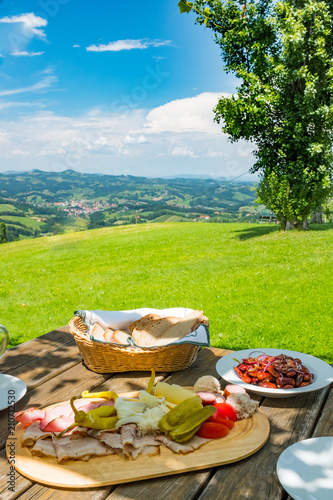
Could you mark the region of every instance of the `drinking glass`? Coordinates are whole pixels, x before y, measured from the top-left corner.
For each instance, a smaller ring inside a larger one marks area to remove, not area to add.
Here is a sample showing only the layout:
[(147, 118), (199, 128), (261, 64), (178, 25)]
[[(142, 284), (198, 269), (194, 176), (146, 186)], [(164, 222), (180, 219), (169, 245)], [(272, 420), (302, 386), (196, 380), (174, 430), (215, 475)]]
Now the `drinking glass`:
[(2, 325), (0, 325), (0, 359), (5, 352), (7, 348), (9, 340), (9, 335), (7, 329)]

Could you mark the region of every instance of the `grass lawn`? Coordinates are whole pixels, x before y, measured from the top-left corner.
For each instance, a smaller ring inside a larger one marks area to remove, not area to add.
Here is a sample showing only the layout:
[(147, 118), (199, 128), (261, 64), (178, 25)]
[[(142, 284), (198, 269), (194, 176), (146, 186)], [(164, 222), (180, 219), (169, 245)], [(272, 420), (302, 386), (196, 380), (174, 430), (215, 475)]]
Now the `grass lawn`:
[(164, 224), (157, 223), (106, 228), (9, 243), (0, 246), (1, 285), (0, 290), (0, 323), (5, 325), (10, 333), (12, 346), (68, 323), (76, 309), (122, 310), (143, 307), (165, 308), (181, 306), (203, 310), (210, 320), (211, 345), (236, 350), (246, 348), (286, 348), (314, 355), (333, 363), (332, 326), (333, 295), (332, 285), (333, 225), (314, 226), (315, 230), (304, 232), (281, 233), (276, 225), (199, 223)]

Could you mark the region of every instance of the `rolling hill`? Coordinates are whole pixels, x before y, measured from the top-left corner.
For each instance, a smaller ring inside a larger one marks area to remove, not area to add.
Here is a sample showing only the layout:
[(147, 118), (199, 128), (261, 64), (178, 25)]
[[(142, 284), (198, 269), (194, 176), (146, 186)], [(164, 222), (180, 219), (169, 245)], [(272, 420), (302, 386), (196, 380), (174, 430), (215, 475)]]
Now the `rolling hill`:
[(34, 170), (29, 172), (0, 174), (0, 221), (7, 225), (7, 241), (49, 235), (80, 231), (94, 228), (137, 223), (155, 222), (186, 222), (191, 221), (208, 222), (255, 222), (260, 214), (269, 213), (263, 206), (255, 204), (255, 189), (250, 183), (234, 183), (219, 179), (191, 177), (170, 179), (90, 174), (84, 174), (70, 170), (63, 172), (45, 172)]

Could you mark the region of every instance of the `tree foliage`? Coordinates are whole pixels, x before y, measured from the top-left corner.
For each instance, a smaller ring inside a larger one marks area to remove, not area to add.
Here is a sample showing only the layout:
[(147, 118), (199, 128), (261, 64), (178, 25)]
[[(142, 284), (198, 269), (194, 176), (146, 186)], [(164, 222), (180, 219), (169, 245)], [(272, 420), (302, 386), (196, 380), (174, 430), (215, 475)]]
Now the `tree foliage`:
[(1, 222), (0, 225), (0, 243), (6, 243), (7, 241), (7, 231), (6, 224), (3, 222)]
[(259, 200), (278, 215), (283, 228), (304, 227), (308, 216), (326, 200), (332, 191), (333, 89), (333, 0), (282, 0), (278, 2), (271, 0), (245, 0), (241, 2), (234, 0), (198, 0), (191, 6), (189, 1), (181, 0), (179, 6), (182, 12), (193, 10), (197, 13), (197, 22), (213, 30), (216, 41), (220, 47), (226, 71), (234, 74), (240, 81), (235, 95), (221, 97), (215, 109), (215, 120), (222, 125), (222, 131), (229, 135), (232, 142), (243, 138), (255, 144), (254, 154), (256, 159), (252, 172), (257, 172), (261, 179), (258, 188)]

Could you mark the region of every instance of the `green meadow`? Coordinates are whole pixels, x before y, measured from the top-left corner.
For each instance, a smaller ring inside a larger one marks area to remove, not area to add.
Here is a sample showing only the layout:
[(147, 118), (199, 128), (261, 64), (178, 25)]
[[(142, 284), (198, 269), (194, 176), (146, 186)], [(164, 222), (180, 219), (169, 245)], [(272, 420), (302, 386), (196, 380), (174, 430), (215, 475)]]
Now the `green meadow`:
[(284, 348), (308, 353), (333, 363), (332, 328), (333, 294), (332, 287), (333, 225), (317, 225), (308, 232), (279, 232), (278, 227), (263, 224), (153, 223), (120, 227), (113, 227), (20, 241), (0, 245), (1, 286), (0, 291), (0, 323), (9, 328), (11, 347), (69, 323), (76, 309), (124, 310), (142, 307), (164, 308), (180, 306), (203, 310), (210, 321), (211, 346), (237, 350), (247, 348)]

